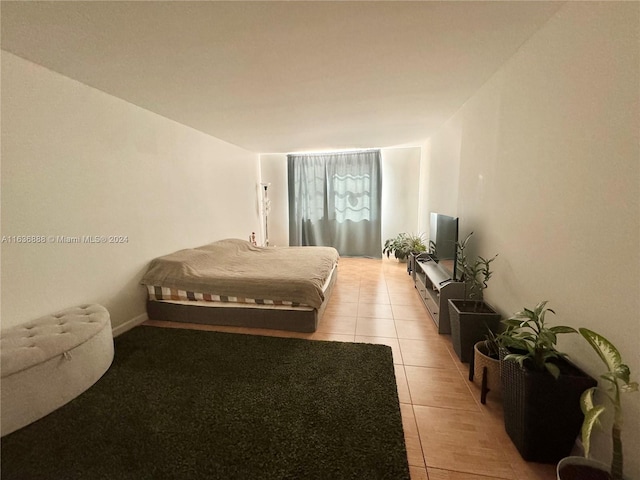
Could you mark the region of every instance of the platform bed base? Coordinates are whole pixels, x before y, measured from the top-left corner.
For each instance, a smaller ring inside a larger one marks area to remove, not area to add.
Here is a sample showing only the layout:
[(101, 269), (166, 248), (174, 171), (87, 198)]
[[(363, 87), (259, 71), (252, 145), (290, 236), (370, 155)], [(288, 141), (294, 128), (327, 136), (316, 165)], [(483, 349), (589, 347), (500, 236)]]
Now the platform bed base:
[(228, 308), (178, 304), (159, 301), (147, 301), (147, 311), (149, 319), (167, 321), (216, 325), (233, 326), (283, 330), (301, 332), (314, 332), (318, 325), (318, 310), (303, 311), (289, 310), (271, 310), (252, 308)]

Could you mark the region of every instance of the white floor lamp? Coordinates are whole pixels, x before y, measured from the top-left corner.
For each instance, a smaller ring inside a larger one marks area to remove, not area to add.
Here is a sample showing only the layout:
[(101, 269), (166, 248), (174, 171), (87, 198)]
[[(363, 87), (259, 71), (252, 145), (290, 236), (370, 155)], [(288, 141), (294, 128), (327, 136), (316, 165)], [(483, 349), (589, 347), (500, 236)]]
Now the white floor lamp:
[(268, 188), (270, 185), (270, 183), (261, 183), (261, 191), (262, 197), (261, 201), (264, 232), (264, 237), (263, 246), (268, 247), (269, 245), (268, 222), (268, 216), (270, 209), (270, 201), (268, 197)]

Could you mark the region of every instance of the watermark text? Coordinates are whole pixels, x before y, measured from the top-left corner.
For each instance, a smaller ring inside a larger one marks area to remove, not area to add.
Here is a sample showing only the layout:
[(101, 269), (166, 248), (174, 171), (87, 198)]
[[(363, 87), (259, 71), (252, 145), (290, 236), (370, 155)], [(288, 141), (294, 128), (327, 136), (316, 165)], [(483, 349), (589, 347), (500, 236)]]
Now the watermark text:
[(2, 235), (1, 240), (1, 244), (124, 244), (129, 243), (129, 237), (125, 235), (77, 235), (73, 236), (63, 235)]

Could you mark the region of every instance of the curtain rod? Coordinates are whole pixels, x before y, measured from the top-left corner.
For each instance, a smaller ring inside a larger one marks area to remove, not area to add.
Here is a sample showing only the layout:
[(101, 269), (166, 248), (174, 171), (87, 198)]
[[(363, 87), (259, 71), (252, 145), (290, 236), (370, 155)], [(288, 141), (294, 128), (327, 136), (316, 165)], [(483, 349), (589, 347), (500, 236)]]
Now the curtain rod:
[(345, 150), (341, 150), (318, 152), (291, 152), (286, 155), (296, 155), (300, 156), (307, 155), (311, 156), (312, 155), (334, 155), (347, 154), (360, 153), (373, 152), (380, 151), (380, 148), (371, 148), (367, 149)]

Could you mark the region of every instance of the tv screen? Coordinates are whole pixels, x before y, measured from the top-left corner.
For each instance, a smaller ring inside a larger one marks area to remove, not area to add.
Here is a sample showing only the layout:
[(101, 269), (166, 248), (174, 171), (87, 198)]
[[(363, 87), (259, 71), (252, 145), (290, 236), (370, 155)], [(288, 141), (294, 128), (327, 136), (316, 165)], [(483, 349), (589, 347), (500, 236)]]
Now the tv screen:
[(429, 252), (434, 260), (439, 263), (442, 268), (448, 272), (454, 281), (456, 278), (456, 243), (458, 239), (458, 218), (453, 217), (437, 213), (431, 212), (430, 217)]

